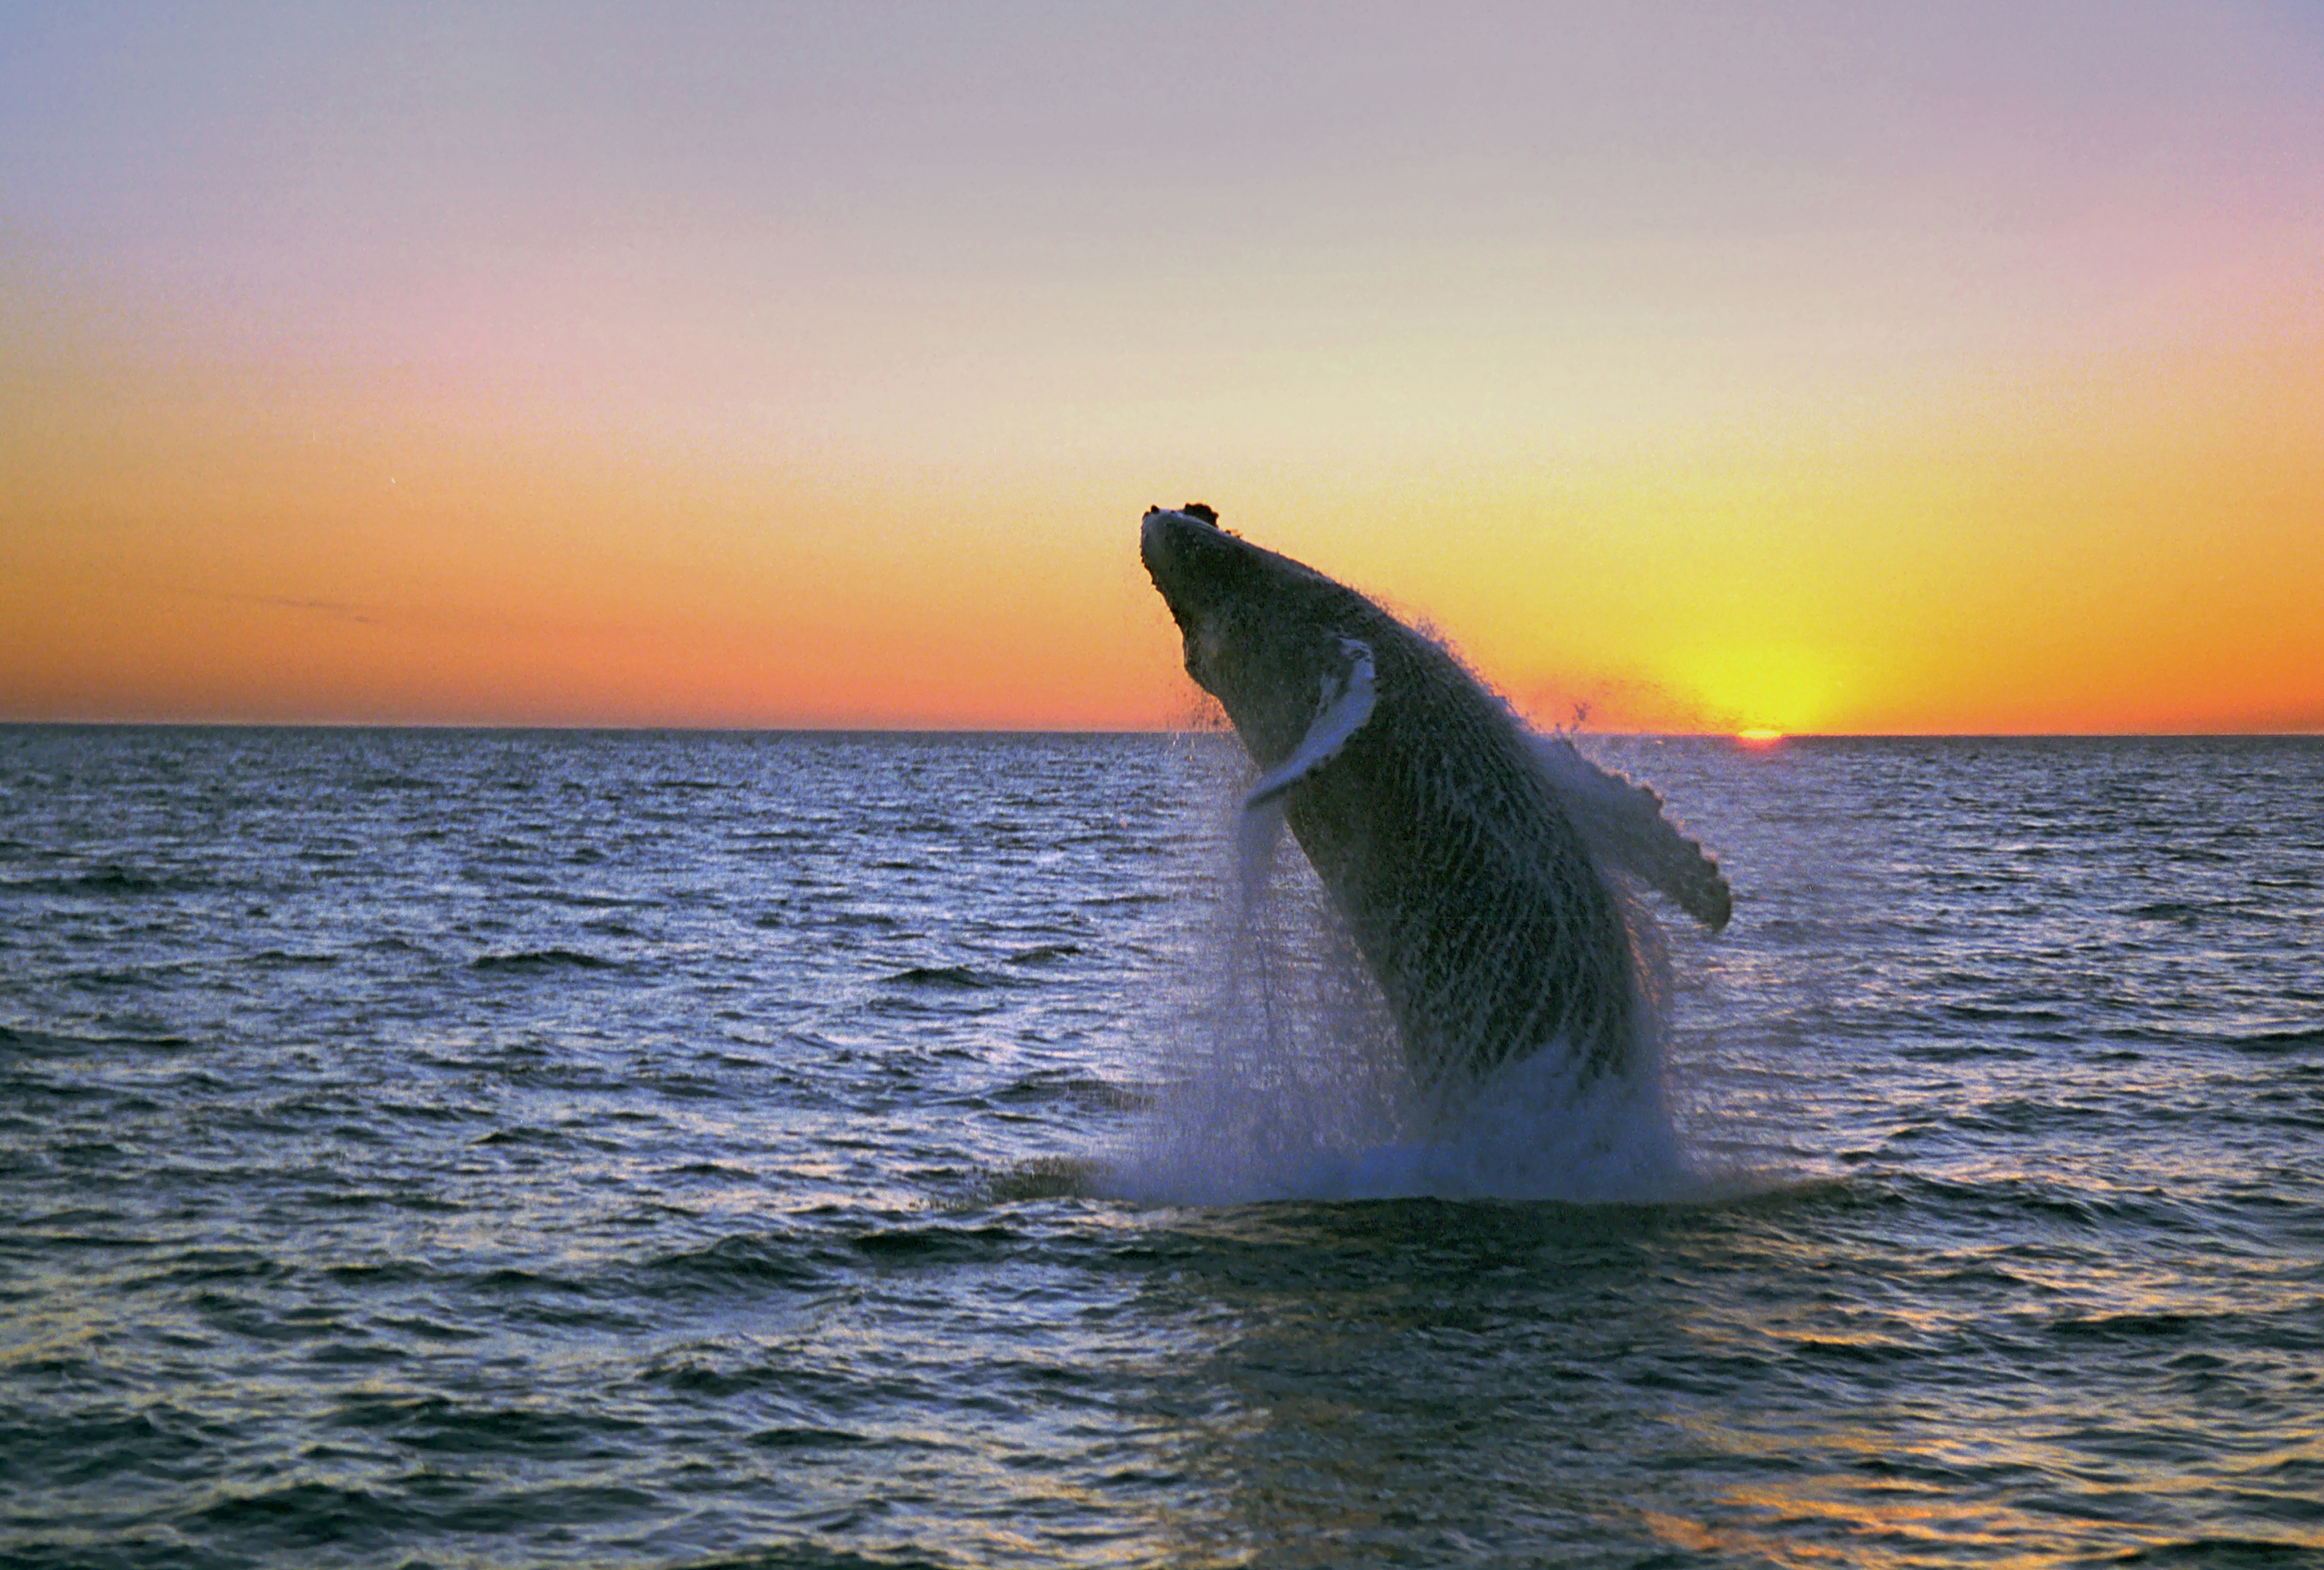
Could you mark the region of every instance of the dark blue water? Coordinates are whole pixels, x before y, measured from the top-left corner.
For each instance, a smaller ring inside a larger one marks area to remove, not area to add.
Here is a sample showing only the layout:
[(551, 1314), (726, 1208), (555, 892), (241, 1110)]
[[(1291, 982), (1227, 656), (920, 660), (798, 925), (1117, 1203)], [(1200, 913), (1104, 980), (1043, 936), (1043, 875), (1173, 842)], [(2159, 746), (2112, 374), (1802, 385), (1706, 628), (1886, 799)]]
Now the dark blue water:
[[(1311, 987), (1268, 993), (1280, 1071), (1231, 1080), (1235, 1103), (1188, 1103), (1237, 954), (1227, 854), (1235, 760), (1216, 739), (282, 731), (0, 727), (0, 1559), (11, 1565), (1765, 1565), (2295, 1564), (2324, 1554), (2324, 745), (2313, 741), (1601, 743), (1725, 859), (1738, 909), (1723, 936), (1671, 926), (1670, 1094), (1712, 1197), (1495, 1198), (1332, 1142), (1331, 1103), (1373, 1094), (1332, 1056), (1364, 1023)], [(1286, 1159), (1247, 1161), (1252, 1131), (1297, 1125)], [(1214, 1139), (1188, 1138), (1188, 1105), (1213, 1108)]]

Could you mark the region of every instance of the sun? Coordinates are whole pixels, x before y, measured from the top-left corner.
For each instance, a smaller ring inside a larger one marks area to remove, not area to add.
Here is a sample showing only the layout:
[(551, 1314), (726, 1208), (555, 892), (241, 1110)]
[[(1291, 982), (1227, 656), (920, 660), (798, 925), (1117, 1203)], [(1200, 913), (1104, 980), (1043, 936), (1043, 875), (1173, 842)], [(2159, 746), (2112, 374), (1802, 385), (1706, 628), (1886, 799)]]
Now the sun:
[(1724, 730), (1747, 744), (1766, 745), (1794, 735), (1824, 731), (1847, 687), (1842, 663), (1828, 649), (1804, 644), (1738, 641), (1677, 651), (1674, 665), (1683, 688), (1699, 696), (1699, 710), (1715, 729)]

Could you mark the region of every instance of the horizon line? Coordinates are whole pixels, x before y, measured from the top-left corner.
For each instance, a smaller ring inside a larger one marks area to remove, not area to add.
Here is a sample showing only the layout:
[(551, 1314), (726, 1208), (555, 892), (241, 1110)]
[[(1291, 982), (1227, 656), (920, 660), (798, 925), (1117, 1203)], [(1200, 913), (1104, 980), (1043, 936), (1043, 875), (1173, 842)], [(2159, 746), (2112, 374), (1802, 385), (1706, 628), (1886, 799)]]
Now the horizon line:
[[(1152, 736), (1234, 735), (1230, 725), (1026, 726), (774, 724), (727, 725), (682, 723), (340, 720), (98, 719), (0, 718), (0, 730), (35, 729), (131, 730), (150, 729), (368, 731), (810, 735), (1028, 736)], [(1728, 741), (1764, 749), (1796, 741), (1941, 740), (1952, 741), (2244, 740), (2324, 740), (2324, 727), (2303, 730), (2205, 730), (2006, 732), (1950, 731), (1790, 731), (1773, 735), (1729, 729), (1622, 730), (1539, 725), (1526, 722), (1538, 734), (1568, 738)]]

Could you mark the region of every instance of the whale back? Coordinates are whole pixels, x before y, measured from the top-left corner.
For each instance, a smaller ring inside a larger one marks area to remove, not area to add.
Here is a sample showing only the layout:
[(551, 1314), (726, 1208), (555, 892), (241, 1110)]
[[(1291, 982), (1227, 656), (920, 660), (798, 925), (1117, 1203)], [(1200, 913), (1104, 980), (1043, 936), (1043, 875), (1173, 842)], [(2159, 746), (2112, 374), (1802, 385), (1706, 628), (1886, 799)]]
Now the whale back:
[(1623, 1070), (1630, 1061), (1640, 984), (1623, 910), (1511, 716), (1442, 649), (1379, 612), (1371, 632), (1378, 694), (1373, 715), (1333, 762), (1286, 795), (1286, 819), (1388, 999), (1415, 1076), (1429, 1090), (1473, 1083), (1507, 1062), (1557, 1046), (1580, 1082)]

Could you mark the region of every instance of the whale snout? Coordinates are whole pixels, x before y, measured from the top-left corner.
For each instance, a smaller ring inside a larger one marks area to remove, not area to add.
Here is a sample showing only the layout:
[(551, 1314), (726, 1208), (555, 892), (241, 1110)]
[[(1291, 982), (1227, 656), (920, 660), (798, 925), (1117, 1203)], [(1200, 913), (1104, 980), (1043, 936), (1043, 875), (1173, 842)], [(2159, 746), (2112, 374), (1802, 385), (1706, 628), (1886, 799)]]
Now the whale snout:
[(1183, 629), (1205, 600), (1214, 596), (1217, 586), (1211, 583), (1211, 595), (1204, 592), (1206, 581), (1215, 578), (1224, 568), (1231, 538), (1217, 527), (1215, 511), (1199, 503), (1176, 510), (1150, 507), (1142, 520), (1140, 557), (1151, 578)]
[(1182, 635), (1184, 667), (1198, 685), (1216, 694), (1213, 667), (1220, 651), (1222, 617), (1229, 617), (1240, 583), (1250, 574), (1254, 550), (1218, 526), (1216, 511), (1197, 502), (1175, 510), (1149, 507), (1141, 522), (1140, 559)]
[(1190, 503), (1177, 510), (1149, 506), (1141, 523), (1141, 559), (1167, 596), (1170, 591), (1162, 576), (1163, 571), (1189, 565), (1220, 542), (1231, 538), (1217, 527), (1217, 513), (1202, 503)]

